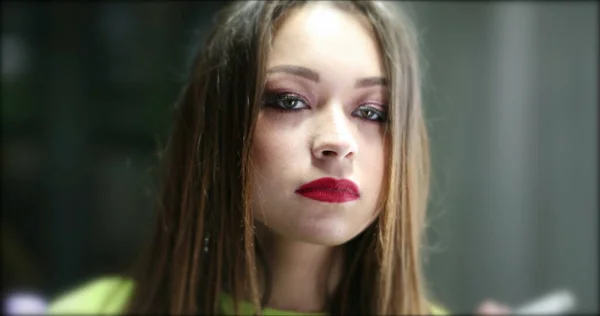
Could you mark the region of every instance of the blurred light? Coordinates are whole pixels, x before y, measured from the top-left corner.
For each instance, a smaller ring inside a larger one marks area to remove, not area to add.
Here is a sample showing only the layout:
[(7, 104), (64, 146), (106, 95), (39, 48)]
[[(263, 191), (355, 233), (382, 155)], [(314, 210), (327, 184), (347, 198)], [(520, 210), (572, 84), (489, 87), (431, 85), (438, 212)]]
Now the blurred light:
[(38, 295), (31, 293), (16, 293), (8, 296), (5, 300), (4, 313), (7, 315), (44, 314), (47, 310), (48, 305), (44, 298)]
[(11, 79), (27, 71), (28, 63), (27, 47), (20, 37), (12, 35), (2, 35), (1, 42), (1, 68), (2, 80)]

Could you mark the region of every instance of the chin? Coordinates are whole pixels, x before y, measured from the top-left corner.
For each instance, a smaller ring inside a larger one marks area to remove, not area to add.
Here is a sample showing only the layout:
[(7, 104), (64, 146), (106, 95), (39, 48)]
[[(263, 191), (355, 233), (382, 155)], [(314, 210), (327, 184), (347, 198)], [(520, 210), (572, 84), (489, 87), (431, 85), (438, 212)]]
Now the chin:
[(333, 247), (334, 246), (338, 246), (344, 244), (352, 238), (332, 234), (326, 235), (327, 234), (319, 235), (302, 234), (295, 236), (290, 236), (290, 238), (306, 243), (315, 244), (313, 245), (329, 246)]
[[(299, 206), (295, 205), (267, 208), (265, 213), (259, 209), (255, 214), (255, 219), (268, 230), (284, 239), (317, 245), (328, 246), (338, 246), (346, 243), (351, 240), (362, 232), (374, 221), (377, 216), (371, 212), (367, 213), (360, 211), (366, 208), (349, 205), (342, 206), (331, 204), (306, 207), (306, 205)], [(270, 209), (284, 209), (289, 211), (284, 213), (280, 212), (269, 212)]]
[(317, 222), (313, 222), (309, 224), (295, 223), (289, 228), (279, 232), (278, 233), (285, 236), (287, 238), (311, 244), (326, 246), (338, 246), (344, 244), (359, 234), (363, 230), (352, 227), (346, 223), (333, 221), (322, 220)]

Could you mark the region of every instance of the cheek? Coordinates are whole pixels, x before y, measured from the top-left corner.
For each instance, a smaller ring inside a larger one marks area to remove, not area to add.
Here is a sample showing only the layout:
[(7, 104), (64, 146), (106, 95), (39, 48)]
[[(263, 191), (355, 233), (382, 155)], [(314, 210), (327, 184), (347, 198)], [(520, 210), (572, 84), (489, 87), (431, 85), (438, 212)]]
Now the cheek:
[(277, 156), (280, 151), (279, 146), (276, 140), (278, 138), (277, 134), (273, 132), (273, 128), (265, 124), (264, 120), (259, 118), (254, 135), (252, 150), (252, 160), (254, 163), (255, 167), (260, 169), (256, 171), (262, 172), (265, 167), (277, 162), (278, 161)]
[(372, 132), (371, 135), (365, 135), (364, 139), (360, 147), (359, 157), (360, 161), (360, 167), (366, 175), (372, 175), (368, 178), (381, 178), (386, 167), (387, 146), (386, 145), (383, 137), (381, 134)]
[(359, 154), (360, 158), (359, 165), (360, 170), (364, 183), (369, 186), (372, 191), (369, 204), (375, 205), (379, 200), (382, 195), (385, 196), (383, 191), (385, 187), (387, 172), (387, 147), (383, 139), (380, 135), (379, 137), (372, 138), (362, 144), (361, 152)]
[(297, 162), (298, 156), (296, 145), (297, 147), (300, 142), (298, 131), (287, 129), (282, 126), (285, 122), (280, 120), (272, 119), (268, 113), (261, 113), (258, 118), (254, 134), (252, 150), (252, 157), (253, 167), (257, 176), (255, 181), (264, 186), (270, 183), (277, 183), (283, 170), (287, 170)]
[(261, 112), (258, 117), (253, 137), (253, 142), (251, 152), (251, 167), (253, 186), (253, 212), (256, 219), (263, 224), (273, 225), (278, 222), (284, 221), (285, 215), (279, 212), (281, 203), (289, 199), (288, 194), (291, 189), (289, 179), (293, 174), (293, 165), (298, 166), (297, 150), (292, 147), (299, 143), (298, 136), (285, 127), (284, 121), (278, 120), (268, 113)]

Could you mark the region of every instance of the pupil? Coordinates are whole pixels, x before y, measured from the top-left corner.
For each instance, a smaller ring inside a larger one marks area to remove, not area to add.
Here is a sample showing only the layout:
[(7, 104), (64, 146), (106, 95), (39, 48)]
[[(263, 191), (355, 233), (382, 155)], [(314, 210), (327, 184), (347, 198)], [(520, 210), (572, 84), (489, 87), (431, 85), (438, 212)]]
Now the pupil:
[(284, 106), (288, 108), (294, 108), (295, 106), (295, 100), (287, 99), (288, 100), (284, 100)]

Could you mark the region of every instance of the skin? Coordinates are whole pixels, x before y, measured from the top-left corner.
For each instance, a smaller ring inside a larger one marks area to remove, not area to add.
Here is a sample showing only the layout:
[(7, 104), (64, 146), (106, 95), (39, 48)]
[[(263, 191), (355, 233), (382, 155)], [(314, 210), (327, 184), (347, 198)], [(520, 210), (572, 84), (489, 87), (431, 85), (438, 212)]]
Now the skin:
[[(384, 122), (380, 121), (386, 110), (386, 88), (379, 79), (374, 79), (357, 86), (357, 81), (365, 78), (381, 78), (384, 74), (381, 56), (372, 32), (363, 18), (339, 10), (323, 2), (315, 2), (291, 12), (279, 26), (273, 41), (267, 64), (266, 93), (276, 96), (271, 104), (263, 107), (259, 115), (254, 136), (253, 163), (255, 169), (253, 197), (258, 240), (265, 251), (272, 275), (272, 296), (267, 305), (278, 309), (301, 311), (323, 311), (326, 307), (326, 297), (339, 281), (341, 252), (339, 247), (363, 231), (379, 215), (376, 206), (383, 182), (385, 153), (384, 138)], [(330, 203), (313, 200), (294, 193), (303, 184), (324, 177), (352, 180), (360, 187), (360, 199), (343, 203)], [(289, 72), (289, 66), (309, 68), (313, 73), (307, 78), (301, 74)], [(281, 93), (296, 98), (291, 101), (282, 100)], [(295, 110), (281, 110), (282, 103)]]
[[(342, 245), (360, 233), (375, 220), (379, 211), (376, 207), (384, 178), (385, 167), (384, 122), (377, 119), (385, 118), (387, 87), (380, 79), (384, 72), (381, 53), (368, 23), (363, 17), (341, 11), (326, 2), (313, 2), (291, 12), (278, 26), (268, 58), (266, 89), (269, 101), (260, 111), (255, 131), (252, 158), (254, 173), (253, 209), (257, 225), (257, 239), (264, 251), (271, 275), (271, 293), (267, 306), (275, 309), (303, 312), (322, 312), (327, 310), (327, 301), (340, 280), (342, 261)], [(345, 178), (355, 182), (360, 188), (359, 200), (342, 203), (328, 203), (313, 200), (294, 193), (303, 184), (323, 177)], [(482, 315), (507, 314), (511, 311), (506, 306), (487, 301), (478, 308), (477, 313)], [(302, 66), (311, 71), (292, 71)]]

